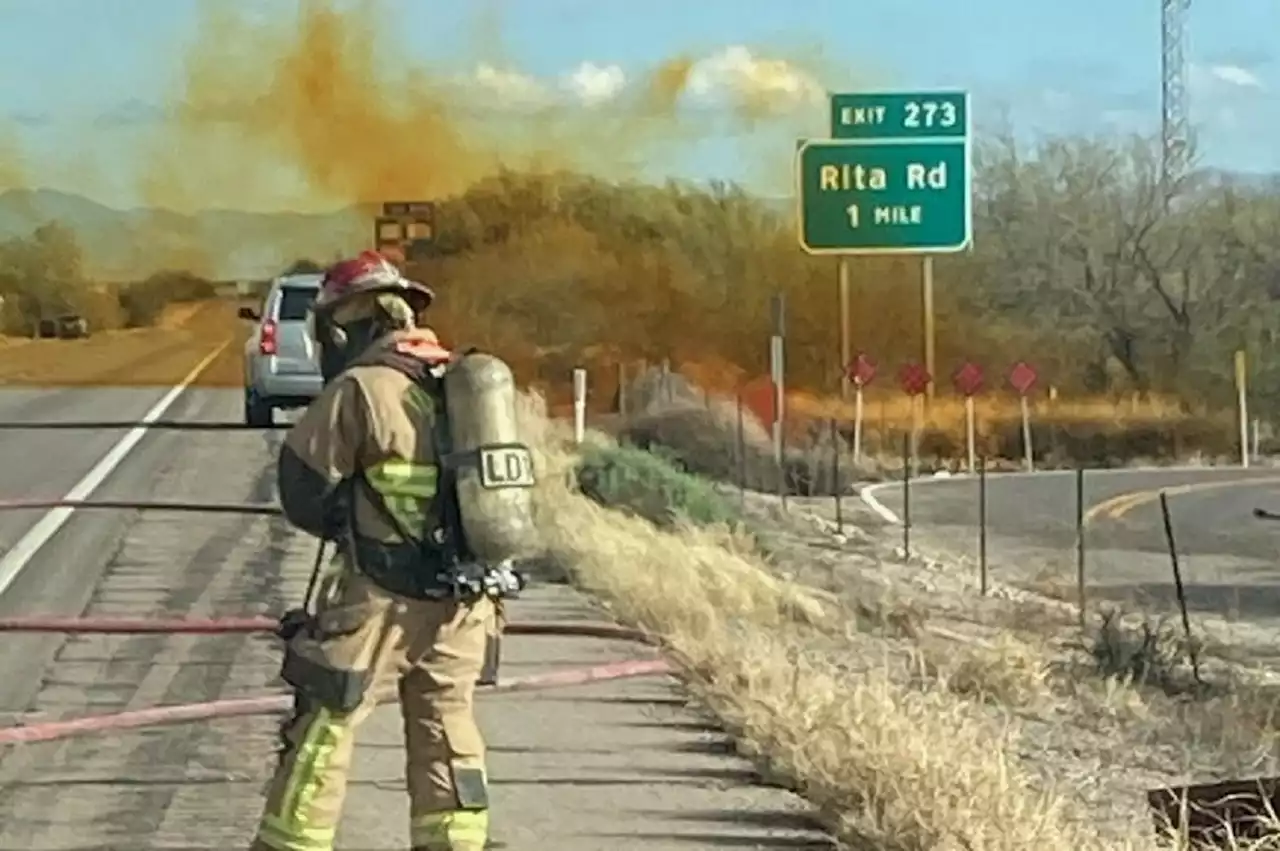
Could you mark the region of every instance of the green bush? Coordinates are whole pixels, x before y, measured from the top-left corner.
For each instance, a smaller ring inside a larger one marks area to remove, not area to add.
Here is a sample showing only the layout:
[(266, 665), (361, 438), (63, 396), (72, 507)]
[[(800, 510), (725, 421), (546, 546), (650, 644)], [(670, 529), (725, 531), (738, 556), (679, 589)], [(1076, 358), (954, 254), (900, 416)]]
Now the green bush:
[(118, 298), (125, 326), (133, 328), (154, 325), (169, 304), (202, 301), (217, 297), (216, 287), (212, 282), (186, 272), (176, 271), (160, 271), (143, 280), (123, 287), (119, 290)]
[(700, 525), (733, 524), (739, 519), (738, 509), (705, 478), (682, 471), (668, 457), (630, 446), (587, 447), (583, 452), (577, 470), (577, 481), (582, 492), (597, 503), (642, 517), (659, 526), (672, 526), (678, 519)]

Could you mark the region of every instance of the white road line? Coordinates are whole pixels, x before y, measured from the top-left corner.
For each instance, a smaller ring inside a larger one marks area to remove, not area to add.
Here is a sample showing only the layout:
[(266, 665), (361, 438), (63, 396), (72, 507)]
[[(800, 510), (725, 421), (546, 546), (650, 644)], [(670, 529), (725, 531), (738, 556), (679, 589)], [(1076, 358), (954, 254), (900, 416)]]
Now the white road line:
[(859, 497), (869, 508), (888, 523), (897, 525), (901, 525), (902, 521), (897, 514), (883, 504), (874, 496), (873, 491), (887, 483), (865, 486), (859, 490)]
[[(200, 362), (191, 372), (165, 394), (140, 420), (141, 425), (132, 429), (81, 479), (61, 498), (67, 500), (82, 500), (88, 498), (121, 464), (147, 433), (148, 429), (143, 426), (156, 422), (198, 378), (211, 363), (229, 347), (230, 340), (220, 346)], [(16, 544), (0, 559), (0, 596), (4, 593), (35, 556), (71, 517), (76, 509), (69, 507), (60, 507), (51, 510), (20, 538)]]
[[(1196, 472), (1232, 472), (1238, 470), (1238, 466), (1182, 465), (1174, 465), (1166, 467), (1146, 467), (1087, 469), (1088, 477), (1121, 475)], [(879, 482), (862, 487), (857, 493), (864, 504), (888, 523), (902, 525), (902, 520), (895, 512), (887, 507), (875, 496), (875, 492), (885, 488), (902, 487), (901, 480)], [(991, 472), (987, 479), (1022, 478), (1041, 478), (1075, 476), (1075, 469), (1056, 470)], [(978, 477), (967, 473), (948, 476), (923, 476), (911, 480), (911, 486), (942, 482), (970, 481)]]

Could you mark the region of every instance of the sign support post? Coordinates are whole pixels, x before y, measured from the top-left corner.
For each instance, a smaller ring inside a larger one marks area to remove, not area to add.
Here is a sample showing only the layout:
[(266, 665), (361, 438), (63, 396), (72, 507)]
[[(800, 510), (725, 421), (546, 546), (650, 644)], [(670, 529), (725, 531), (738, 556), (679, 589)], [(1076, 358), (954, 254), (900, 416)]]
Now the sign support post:
[(923, 410), (923, 395), (932, 378), (931, 374), (918, 363), (908, 363), (901, 368), (899, 375), (900, 384), (911, 400), (911, 417), (910, 434), (907, 441), (908, 445), (909, 465), (913, 477), (918, 474), (919, 462), (919, 445), (924, 423)]
[(864, 387), (872, 381), (876, 373), (876, 365), (864, 354), (859, 354), (857, 358), (847, 362), (844, 373), (845, 384), (852, 384), (854, 388), (854, 407), (853, 456), (855, 464), (860, 464), (864, 417)]
[(971, 474), (976, 471), (976, 422), (974, 396), (982, 387), (984, 380), (982, 368), (976, 363), (966, 362), (953, 374), (953, 382), (956, 388), (964, 397), (967, 462), (967, 471)]
[(1246, 354), (1244, 350), (1237, 350), (1234, 355), (1234, 370), (1237, 393), (1241, 467), (1247, 469), (1250, 463), (1249, 452), (1247, 384), (1247, 371)]
[(1009, 376), (1010, 383), (1019, 394), (1022, 431), (1022, 439), (1024, 450), (1026, 471), (1030, 472), (1034, 471), (1032, 435), (1028, 394), (1038, 377), (1035, 369), (1025, 362), (1019, 361), (1011, 370)]
[[(921, 281), (922, 340), (922, 352), (925, 369), (932, 375), (936, 374), (935, 351), (936, 334), (935, 323), (933, 265), (933, 257), (927, 254), (922, 258)], [(935, 393), (935, 384), (931, 381), (926, 389), (925, 398), (926, 405), (933, 400)]]
[[(850, 274), (849, 258), (845, 255), (840, 255), (837, 261), (838, 306), (840, 327), (840, 363), (848, 365), (851, 359)], [(847, 372), (841, 384), (841, 401), (847, 401), (851, 382)], [(860, 389), (855, 388), (855, 393), (860, 397)]]
[[(800, 248), (811, 255), (837, 255), (842, 363), (849, 363), (849, 257), (861, 255), (922, 254), (921, 298), (923, 367), (932, 375), (936, 370), (933, 254), (959, 252), (969, 248), (972, 240), (971, 157), (971, 115), (969, 94), (963, 91), (834, 93), (830, 97), (830, 139), (800, 141), (796, 151), (796, 170)], [(936, 394), (932, 383), (924, 390), (929, 400)], [(848, 399), (848, 382), (841, 387), (842, 399)]]

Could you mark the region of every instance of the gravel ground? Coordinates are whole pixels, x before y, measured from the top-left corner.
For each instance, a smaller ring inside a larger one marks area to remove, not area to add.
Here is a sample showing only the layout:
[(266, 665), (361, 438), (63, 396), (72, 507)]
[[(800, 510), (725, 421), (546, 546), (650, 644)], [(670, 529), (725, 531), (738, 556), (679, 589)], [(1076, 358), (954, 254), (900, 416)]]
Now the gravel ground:
[[(897, 643), (921, 648), (943, 666), (954, 660), (957, 643), (974, 647), (1011, 635), (1022, 639), (1055, 664), (1053, 699), (1019, 707), (993, 701), (987, 705), (994, 719), (1017, 728), (1021, 761), (1043, 785), (1071, 801), (1078, 815), (1118, 838), (1152, 831), (1144, 793), (1152, 788), (1279, 773), (1280, 745), (1273, 720), (1258, 717), (1276, 704), (1275, 676), (1266, 671), (1280, 636), (1262, 624), (1223, 624), (1210, 618), (1197, 618), (1194, 629), (1215, 641), (1214, 652), (1205, 662), (1206, 679), (1222, 688), (1207, 700), (1168, 696), (1160, 690), (1107, 687), (1098, 675), (1065, 663), (1082, 659), (1070, 646), (1079, 640), (1074, 606), (1006, 586), (995, 586), (988, 597), (979, 597), (975, 565), (957, 554), (968, 552), (971, 542), (918, 533), (911, 561), (900, 558), (901, 531), (885, 524), (853, 495), (843, 501), (844, 535), (836, 535), (833, 499), (791, 499), (788, 512), (781, 512), (775, 498), (748, 493), (745, 506), (754, 526), (763, 531), (773, 549), (776, 569), (829, 592), (855, 609), (877, 609), (874, 619), (891, 618), (910, 635)], [(858, 634), (844, 653), (863, 647), (869, 658), (883, 658), (885, 638)]]

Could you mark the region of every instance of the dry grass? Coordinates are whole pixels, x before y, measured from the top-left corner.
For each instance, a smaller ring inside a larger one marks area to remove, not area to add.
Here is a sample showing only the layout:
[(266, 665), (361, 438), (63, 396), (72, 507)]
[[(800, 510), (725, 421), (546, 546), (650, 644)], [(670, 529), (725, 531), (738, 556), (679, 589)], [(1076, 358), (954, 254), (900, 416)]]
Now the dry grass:
[[(763, 774), (803, 794), (847, 847), (862, 849), (1024, 851), (1151, 851), (1169, 845), (1158, 845), (1143, 797), (1145, 789), (1197, 780), (1262, 774), (1276, 752), (1275, 692), (1240, 681), (1198, 693), (1176, 688), (1185, 666), (1165, 629), (1146, 642), (1140, 625), (1103, 624), (1091, 648), (1076, 647), (1062, 604), (1024, 595), (980, 598), (945, 565), (862, 560), (866, 569), (851, 567), (875, 540), (856, 531), (843, 545), (817, 536), (802, 507), (783, 515), (762, 495), (750, 495), (744, 509), (755, 533), (768, 526), (767, 562), (747, 537), (724, 528), (666, 528), (601, 506), (577, 493), (567, 428), (547, 420), (537, 399), (531, 399), (524, 420), (543, 470), (538, 502), (549, 557), (622, 619), (660, 635), (691, 691), (716, 715)], [(593, 432), (590, 443), (607, 448), (611, 440)]]
[(942, 653), (917, 645), (907, 653), (884, 641), (879, 653), (849, 654), (850, 647), (867, 647), (865, 638), (852, 635), (847, 612), (830, 598), (791, 581), (782, 581), (730, 532), (684, 527), (672, 533), (593, 504), (569, 487), (573, 458), (564, 450), (564, 432), (532, 412), (525, 423), (538, 447), (542, 478), (538, 499), (549, 553), (586, 590), (605, 600), (620, 618), (658, 633), (686, 672), (692, 687), (771, 773), (789, 778), (827, 817), (842, 839), (859, 848), (1083, 851), (1145, 847), (1141, 838), (1120, 846), (1096, 832), (1068, 798), (1046, 791), (1016, 758), (1021, 728), (1013, 712), (991, 712), (992, 701), (1034, 702), (1047, 689), (1047, 659), (1010, 638), (991, 646), (955, 644)]
[[(1052, 400), (1043, 392), (1034, 389), (1030, 400), (1032, 417), (1068, 423), (1086, 423), (1143, 421), (1181, 419), (1187, 415), (1177, 401), (1153, 396), (1145, 399), (1135, 396), (1123, 399), (1111, 397), (1059, 397)], [(910, 428), (918, 419), (925, 429), (963, 431), (966, 420), (964, 399), (949, 395), (939, 395), (927, 407), (914, 402), (895, 389), (880, 388), (866, 395), (864, 411), (869, 424), (888, 429)], [(982, 433), (996, 422), (1020, 419), (1021, 412), (1018, 398), (1010, 392), (974, 397), (975, 427)], [(788, 401), (793, 410), (804, 417), (854, 419), (854, 405), (835, 398), (822, 398), (797, 394)]]
[(6, 339), (0, 350), (0, 385), (57, 387), (172, 386), (182, 381), (203, 358), (228, 341), (228, 348), (200, 376), (197, 387), (242, 387), (241, 348), (248, 327), (236, 318), (236, 304), (229, 300), (172, 306), (155, 327), (100, 332), (82, 340), (58, 340)]

